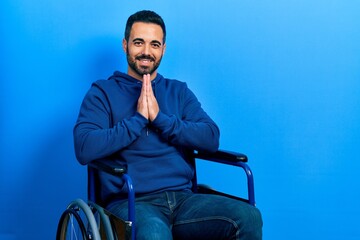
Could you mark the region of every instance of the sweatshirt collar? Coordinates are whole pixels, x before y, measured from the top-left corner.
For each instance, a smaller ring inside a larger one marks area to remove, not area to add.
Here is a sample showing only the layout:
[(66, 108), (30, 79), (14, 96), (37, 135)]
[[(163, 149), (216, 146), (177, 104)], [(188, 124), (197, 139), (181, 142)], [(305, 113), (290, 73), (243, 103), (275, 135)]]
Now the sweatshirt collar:
[[(109, 81), (110, 79), (114, 79), (121, 82), (129, 84), (140, 84), (143, 82), (125, 73), (119, 71), (115, 71), (113, 75), (109, 77)], [(151, 81), (153, 85), (154, 82), (155, 84), (163, 78), (164, 77), (160, 74), (158, 72), (154, 80)]]

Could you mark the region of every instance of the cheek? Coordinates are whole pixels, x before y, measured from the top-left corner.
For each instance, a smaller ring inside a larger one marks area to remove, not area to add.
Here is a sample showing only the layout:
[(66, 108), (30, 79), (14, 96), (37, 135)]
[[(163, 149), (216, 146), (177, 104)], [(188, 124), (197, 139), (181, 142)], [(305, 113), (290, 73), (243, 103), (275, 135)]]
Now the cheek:
[(158, 59), (162, 58), (163, 54), (163, 53), (162, 49), (161, 51), (158, 51), (155, 53), (154, 54), (156, 57)]
[(127, 56), (128, 60), (129, 58), (130, 60), (135, 62), (135, 59), (138, 55), (139, 54), (132, 51), (128, 51)]
[(135, 56), (139, 53), (138, 52), (136, 48), (129, 47), (128, 46), (127, 51), (126, 53), (131, 56)]

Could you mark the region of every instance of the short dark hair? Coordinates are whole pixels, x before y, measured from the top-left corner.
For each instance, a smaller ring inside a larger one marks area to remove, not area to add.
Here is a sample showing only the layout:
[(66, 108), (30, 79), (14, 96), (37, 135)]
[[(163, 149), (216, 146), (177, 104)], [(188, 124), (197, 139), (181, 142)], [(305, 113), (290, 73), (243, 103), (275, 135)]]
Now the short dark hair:
[(137, 22), (151, 23), (159, 25), (162, 28), (163, 32), (163, 43), (165, 43), (166, 39), (166, 29), (165, 24), (161, 16), (154, 12), (149, 10), (143, 10), (135, 13), (129, 17), (126, 24), (125, 33), (125, 38), (127, 42), (129, 39), (131, 29), (134, 23)]

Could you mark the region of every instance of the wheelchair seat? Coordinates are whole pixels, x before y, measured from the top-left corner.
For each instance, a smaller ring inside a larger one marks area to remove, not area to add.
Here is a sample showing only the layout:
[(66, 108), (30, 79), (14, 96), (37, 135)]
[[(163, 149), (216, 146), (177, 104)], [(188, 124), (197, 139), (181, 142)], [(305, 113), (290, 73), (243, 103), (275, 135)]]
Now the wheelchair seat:
[[(58, 225), (56, 240), (71, 239), (93, 239), (98, 240), (102, 239), (115, 240), (135, 240), (135, 234), (136, 223), (135, 214), (135, 190), (132, 183), (131, 176), (127, 175), (127, 170), (125, 166), (117, 165), (109, 161), (94, 161), (88, 164), (88, 198), (87, 203), (81, 199), (77, 199), (71, 202), (61, 216)], [(220, 150), (214, 153), (191, 151), (188, 155), (188, 159), (193, 165), (195, 172), (192, 182), (192, 190), (194, 193), (215, 194), (237, 199), (248, 203), (255, 206), (254, 180), (252, 172), (247, 163), (248, 159), (246, 155), (235, 152)], [(215, 190), (202, 184), (197, 184), (196, 165), (197, 159), (209, 161), (241, 168), (245, 171), (247, 182), (247, 196), (243, 197), (235, 196)], [(128, 194), (128, 219), (120, 219), (102, 207), (103, 203), (99, 199), (99, 190), (101, 186), (99, 186), (98, 175), (100, 171), (108, 173), (123, 179), (126, 185)]]

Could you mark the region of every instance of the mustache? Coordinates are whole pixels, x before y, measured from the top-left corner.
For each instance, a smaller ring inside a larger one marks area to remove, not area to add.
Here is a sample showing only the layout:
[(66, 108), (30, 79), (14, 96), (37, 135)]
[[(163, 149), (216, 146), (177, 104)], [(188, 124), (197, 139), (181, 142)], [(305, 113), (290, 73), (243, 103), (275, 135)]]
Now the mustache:
[(155, 61), (155, 60), (152, 56), (143, 54), (142, 55), (136, 56), (135, 59), (138, 60), (146, 59), (151, 61)]

